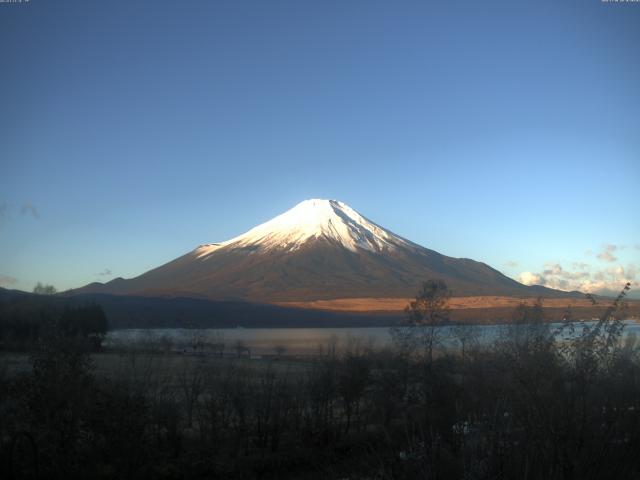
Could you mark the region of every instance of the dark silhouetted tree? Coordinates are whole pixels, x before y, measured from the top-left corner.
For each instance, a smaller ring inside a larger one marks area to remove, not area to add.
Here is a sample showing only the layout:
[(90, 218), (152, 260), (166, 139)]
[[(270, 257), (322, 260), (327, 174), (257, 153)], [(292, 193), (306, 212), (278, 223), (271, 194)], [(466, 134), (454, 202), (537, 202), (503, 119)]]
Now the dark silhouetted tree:
[(56, 288), (52, 285), (43, 284), (39, 281), (34, 288), (33, 293), (40, 295), (53, 295), (57, 293), (57, 292)]
[(427, 361), (431, 364), (433, 360), (433, 352), (439, 340), (439, 328), (449, 322), (449, 312), (448, 303), (451, 296), (451, 292), (447, 286), (445, 280), (435, 279), (424, 281), (414, 301), (411, 301), (409, 305), (405, 308), (405, 324), (410, 327), (414, 328), (413, 335), (416, 339), (419, 346), (423, 348)]

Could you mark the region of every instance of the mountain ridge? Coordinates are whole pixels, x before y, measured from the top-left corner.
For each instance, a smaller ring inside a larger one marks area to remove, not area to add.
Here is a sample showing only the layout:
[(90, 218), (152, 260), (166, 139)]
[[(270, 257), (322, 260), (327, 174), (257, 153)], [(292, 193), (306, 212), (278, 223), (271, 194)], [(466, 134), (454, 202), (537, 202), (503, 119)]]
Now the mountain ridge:
[(508, 277), (484, 263), (470, 259), (449, 257), (405, 239), (373, 222), (342, 202), (335, 200), (310, 199), (302, 202), (286, 212), (227, 241), (200, 245), (184, 255), (131, 279), (116, 278), (105, 284), (96, 282), (72, 291), (76, 293), (98, 293), (157, 296), (184, 295), (210, 299), (261, 302), (306, 301), (356, 297), (412, 297), (423, 281), (430, 278), (443, 278), (456, 296), (487, 295), (566, 297), (580, 294), (549, 289), (541, 286), (526, 286)]

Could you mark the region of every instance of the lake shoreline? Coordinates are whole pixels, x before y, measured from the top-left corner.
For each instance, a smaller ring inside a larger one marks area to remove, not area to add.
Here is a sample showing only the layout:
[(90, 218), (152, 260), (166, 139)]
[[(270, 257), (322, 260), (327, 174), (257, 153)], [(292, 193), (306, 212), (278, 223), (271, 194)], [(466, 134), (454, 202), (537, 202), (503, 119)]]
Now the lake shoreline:
[[(261, 355), (272, 354), (279, 350), (288, 354), (307, 355), (328, 348), (341, 348), (350, 344), (358, 343), (364, 347), (375, 349), (385, 348), (392, 346), (391, 327), (334, 327), (318, 328), (299, 327), (295, 328), (200, 328), (128, 329), (112, 330), (108, 332), (103, 345), (106, 349), (130, 348), (152, 349), (188, 353), (206, 352), (211, 353), (221, 350), (228, 352), (235, 349), (246, 348), (250, 350), (250, 355)], [(439, 337), (450, 346), (457, 345), (457, 339), (461, 334), (470, 335), (480, 344), (488, 345), (498, 338), (509, 327), (507, 323), (492, 325), (470, 325), (461, 327), (454, 325), (437, 327)], [(634, 334), (640, 336), (640, 324), (634, 319), (624, 319), (624, 335)], [(564, 323), (551, 322), (547, 324), (554, 329), (560, 329)], [(582, 322), (572, 322), (575, 329), (579, 331)], [(593, 321), (587, 321), (586, 324), (593, 324)]]

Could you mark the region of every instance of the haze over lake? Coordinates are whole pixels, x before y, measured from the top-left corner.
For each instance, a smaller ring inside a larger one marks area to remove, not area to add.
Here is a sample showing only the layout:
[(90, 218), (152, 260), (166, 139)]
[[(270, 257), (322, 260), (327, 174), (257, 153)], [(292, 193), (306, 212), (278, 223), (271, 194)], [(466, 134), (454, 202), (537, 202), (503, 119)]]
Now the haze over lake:
[[(390, 328), (385, 327), (369, 327), (365, 328), (244, 328), (222, 329), (123, 329), (109, 331), (103, 344), (110, 348), (128, 348), (133, 346), (158, 345), (163, 342), (175, 350), (193, 351), (193, 342), (197, 341), (205, 346), (204, 351), (212, 344), (224, 342), (226, 354), (235, 354), (234, 347), (239, 341), (251, 350), (251, 355), (268, 355), (275, 354), (278, 347), (284, 348), (287, 354), (302, 355), (312, 355), (334, 344), (338, 350), (344, 349), (351, 342), (357, 342), (361, 345), (382, 348), (391, 344)], [(480, 344), (486, 345), (498, 338), (509, 327), (504, 325), (478, 325), (465, 327)], [(457, 348), (460, 344), (454, 326), (438, 327), (444, 347)], [(623, 336), (640, 335), (640, 324), (633, 320), (624, 320)], [(560, 329), (562, 323), (552, 323), (550, 329)], [(581, 332), (580, 323), (575, 322), (574, 326), (577, 333)], [(590, 325), (596, 322), (585, 322)]]

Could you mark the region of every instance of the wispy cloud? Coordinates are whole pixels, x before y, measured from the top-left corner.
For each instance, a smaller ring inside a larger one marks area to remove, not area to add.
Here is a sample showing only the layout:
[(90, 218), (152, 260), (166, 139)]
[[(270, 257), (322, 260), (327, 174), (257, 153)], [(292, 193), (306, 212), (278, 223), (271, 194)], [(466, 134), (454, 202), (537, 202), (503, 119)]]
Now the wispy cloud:
[(31, 202), (23, 204), (20, 211), (22, 215), (30, 215), (34, 218), (38, 219), (40, 216), (38, 210), (35, 205), (34, 206)]
[(19, 208), (17, 205), (13, 205), (5, 201), (0, 202), (0, 222), (7, 221), (15, 219), (18, 214), (22, 216), (29, 216), (35, 219), (40, 219), (40, 213), (37, 207), (33, 203), (29, 202), (23, 203)]
[(112, 271), (109, 269), (107, 268), (97, 274), (100, 276), (112, 276)]
[(18, 281), (18, 279), (14, 277), (7, 275), (0, 274), (0, 285), (6, 286), (10, 286), (16, 284)]
[(591, 268), (591, 265), (587, 263), (581, 262), (573, 262), (572, 264), (572, 268), (575, 270), (587, 270)]
[(597, 256), (598, 259), (609, 262), (615, 262), (618, 258), (612, 253), (619, 249), (617, 245), (609, 244), (605, 244), (601, 252)]
[(519, 266), (518, 262), (511, 260), (506, 262), (505, 261), (505, 265), (510, 268), (515, 268)]

